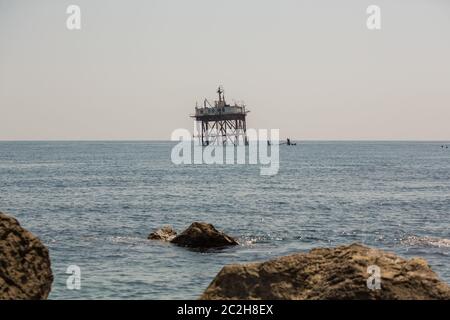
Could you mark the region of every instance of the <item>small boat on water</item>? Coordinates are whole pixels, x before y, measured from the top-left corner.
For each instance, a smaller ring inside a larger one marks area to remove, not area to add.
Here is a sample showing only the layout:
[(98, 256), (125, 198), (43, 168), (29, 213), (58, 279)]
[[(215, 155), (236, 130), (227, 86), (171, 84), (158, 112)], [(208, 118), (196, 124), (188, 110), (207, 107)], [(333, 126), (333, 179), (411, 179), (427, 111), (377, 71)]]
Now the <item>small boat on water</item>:
[[(290, 138), (287, 138), (286, 142), (280, 143), (280, 145), (285, 145), (285, 144), (289, 146), (294, 146), (298, 143), (292, 142), (291, 142)], [(270, 143), (268, 140), (268, 144), (270, 145)]]

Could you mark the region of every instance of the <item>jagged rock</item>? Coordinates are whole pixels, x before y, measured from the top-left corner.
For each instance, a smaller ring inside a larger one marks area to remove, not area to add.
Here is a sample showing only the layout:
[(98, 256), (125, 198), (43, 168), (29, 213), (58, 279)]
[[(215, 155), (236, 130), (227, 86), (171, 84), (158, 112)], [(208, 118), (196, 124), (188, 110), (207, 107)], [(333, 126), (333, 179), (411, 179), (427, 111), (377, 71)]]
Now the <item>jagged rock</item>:
[[(442, 282), (430, 268), (425, 260), (417, 258), (406, 260), (399, 257), (394, 254), (356, 244), (334, 248), (313, 249), (308, 253), (302, 253), (291, 255), (260, 263), (226, 266), (220, 271), (201, 297), (201, 299), (261, 299), (265, 300), (278, 299), (290, 300), (295, 299), (450, 299), (450, 288), (446, 283)], [(370, 290), (367, 283), (376, 284), (369, 279), (368, 267), (374, 265), (379, 266), (381, 275), (380, 290)]]
[(53, 280), (48, 250), (41, 242), (38, 238), (28, 231), (22, 228), (17, 220), (7, 215), (0, 212), (0, 299), (46, 299), (49, 294)]
[(183, 232), (174, 238), (171, 242), (177, 245), (187, 247), (205, 249), (212, 248), (216, 248), (229, 246), (238, 245), (237, 241), (231, 237), (215, 229), (214, 225), (201, 222), (194, 222)]
[(149, 234), (148, 239), (152, 240), (171, 241), (177, 234), (177, 232), (170, 226), (165, 226), (160, 229), (159, 229), (154, 232), (150, 233), (150, 236)]

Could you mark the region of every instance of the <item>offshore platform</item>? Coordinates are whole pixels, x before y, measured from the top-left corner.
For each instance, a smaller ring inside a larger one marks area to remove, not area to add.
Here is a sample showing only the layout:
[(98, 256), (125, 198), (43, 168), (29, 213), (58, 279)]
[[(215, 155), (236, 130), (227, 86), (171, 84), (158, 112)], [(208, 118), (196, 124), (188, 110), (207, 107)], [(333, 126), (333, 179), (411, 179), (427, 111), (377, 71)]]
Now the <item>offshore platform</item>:
[(214, 105), (211, 105), (207, 99), (204, 100), (203, 106), (196, 105), (195, 110), (195, 114), (191, 115), (197, 123), (198, 138), (201, 145), (206, 146), (211, 144), (220, 145), (230, 145), (248, 144), (246, 124), (246, 117), (249, 112), (244, 104), (235, 103), (233, 106), (226, 103), (223, 87), (219, 86), (217, 92), (219, 97), (219, 101), (214, 101)]

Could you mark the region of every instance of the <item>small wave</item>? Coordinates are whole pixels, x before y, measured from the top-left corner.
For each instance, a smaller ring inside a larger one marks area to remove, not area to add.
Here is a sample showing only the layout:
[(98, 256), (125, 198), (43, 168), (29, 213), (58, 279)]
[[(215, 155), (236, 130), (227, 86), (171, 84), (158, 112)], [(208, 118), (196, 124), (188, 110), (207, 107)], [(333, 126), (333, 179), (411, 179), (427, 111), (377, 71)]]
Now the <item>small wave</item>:
[(136, 244), (146, 242), (148, 241), (142, 238), (133, 237), (119, 236), (111, 236), (113, 237), (108, 237), (107, 240), (113, 243), (122, 244)]
[(441, 238), (427, 237), (409, 236), (404, 239), (401, 239), (400, 242), (405, 245), (412, 246), (418, 246), (433, 247), (446, 248), (450, 248), (450, 239)]
[(239, 237), (238, 240), (245, 246), (251, 246), (257, 243), (269, 243), (273, 241), (281, 241), (285, 240), (281, 237), (278, 237), (270, 235), (255, 236), (253, 235), (244, 235), (246, 236)]

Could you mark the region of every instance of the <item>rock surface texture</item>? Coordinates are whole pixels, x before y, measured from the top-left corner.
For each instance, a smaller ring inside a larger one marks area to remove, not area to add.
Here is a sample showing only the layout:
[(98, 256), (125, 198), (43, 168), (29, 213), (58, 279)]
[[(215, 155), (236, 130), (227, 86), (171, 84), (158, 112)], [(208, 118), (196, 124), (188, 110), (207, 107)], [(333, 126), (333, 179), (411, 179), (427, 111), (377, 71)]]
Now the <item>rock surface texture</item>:
[(153, 240), (167, 241), (171, 241), (177, 234), (177, 232), (170, 226), (165, 226), (160, 229), (159, 229), (154, 232), (150, 233), (150, 236), (149, 234), (148, 239)]
[(238, 245), (237, 241), (231, 237), (219, 231), (211, 224), (200, 222), (194, 222), (184, 231), (180, 234), (175, 237), (171, 242), (179, 246), (203, 249), (216, 248)]
[[(300, 299), (450, 299), (450, 288), (446, 283), (442, 282), (430, 268), (425, 260), (417, 258), (406, 260), (399, 257), (394, 254), (356, 244), (346, 246), (314, 249), (307, 253), (301, 253), (278, 258), (267, 262), (224, 266), (200, 298), (208, 300), (213, 299), (283, 299), (287, 300)], [(367, 271), (370, 266), (379, 266), (380, 276), (380, 289), (369, 289), (377, 286), (372, 273)]]
[(38, 238), (28, 231), (22, 228), (17, 220), (7, 215), (0, 212), (0, 299), (46, 299), (50, 292), (53, 279), (48, 249), (42, 243)]

